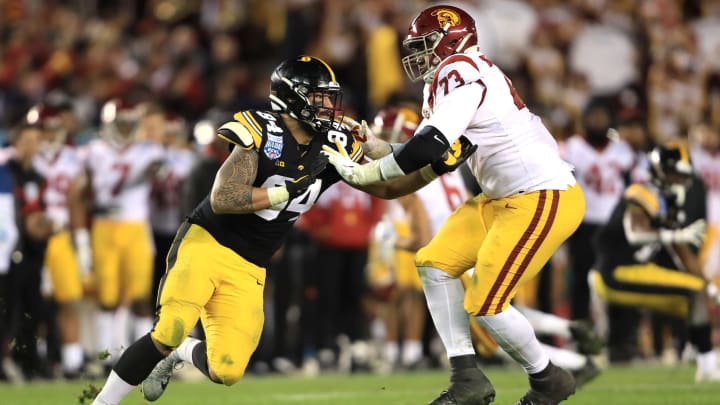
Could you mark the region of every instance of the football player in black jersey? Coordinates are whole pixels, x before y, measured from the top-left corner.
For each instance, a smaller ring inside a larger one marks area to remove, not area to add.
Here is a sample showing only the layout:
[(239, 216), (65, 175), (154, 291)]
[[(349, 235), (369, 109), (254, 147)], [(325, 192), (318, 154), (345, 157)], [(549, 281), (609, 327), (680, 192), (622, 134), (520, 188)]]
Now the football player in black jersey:
[(609, 221), (597, 233), (594, 242), (598, 257), (590, 276), (592, 289), (597, 296), (611, 304), (620, 306), (643, 307), (688, 320), (688, 339), (698, 350), (696, 381), (720, 381), (720, 374), (712, 347), (708, 308), (709, 295), (716, 296), (713, 283), (704, 276), (697, 255), (697, 248), (702, 245), (705, 234), (705, 193), (701, 181), (694, 176), (686, 145), (679, 143), (655, 147), (649, 155), (652, 184), (632, 184), (626, 190), (623, 197), (614, 210)]
[[(265, 269), (271, 256), (280, 246), (299, 215), (309, 209), (323, 191), (341, 178), (321, 151), (324, 144), (342, 149), (356, 163), (364, 158), (363, 147), (342, 124), (341, 89), (331, 68), (322, 60), (309, 56), (301, 56), (281, 63), (272, 74), (270, 99), (273, 111), (240, 111), (217, 132), (235, 147), (218, 172), (211, 191), (179, 229), (167, 258), (167, 271), (161, 283), (157, 305), (157, 319), (152, 332), (136, 341), (121, 356), (93, 404), (117, 404), (142, 381), (143, 396), (152, 402), (162, 395), (176, 364), (185, 361), (193, 364), (214, 382), (231, 386), (241, 378), (260, 338), (263, 322), (263, 287), (265, 283)], [(413, 192), (427, 183), (429, 179), (459, 166), (475, 149), (469, 148), (461, 153), (456, 149), (451, 152), (457, 159), (439, 161), (418, 171), (386, 183), (357, 187), (380, 198), (392, 198)], [(205, 328), (206, 340), (202, 341), (187, 336), (200, 317)]]

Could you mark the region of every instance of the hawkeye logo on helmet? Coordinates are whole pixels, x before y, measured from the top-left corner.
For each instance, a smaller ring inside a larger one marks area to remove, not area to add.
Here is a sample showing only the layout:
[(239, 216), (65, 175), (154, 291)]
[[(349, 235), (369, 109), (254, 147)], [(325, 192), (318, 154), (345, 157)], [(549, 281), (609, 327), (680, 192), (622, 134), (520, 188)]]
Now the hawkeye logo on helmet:
[(432, 12), (431, 11), (431, 15), (437, 17), (438, 23), (441, 28), (445, 28), (449, 23), (449, 26), (455, 26), (459, 24), (461, 19), (457, 13), (452, 10), (448, 9), (439, 9)]

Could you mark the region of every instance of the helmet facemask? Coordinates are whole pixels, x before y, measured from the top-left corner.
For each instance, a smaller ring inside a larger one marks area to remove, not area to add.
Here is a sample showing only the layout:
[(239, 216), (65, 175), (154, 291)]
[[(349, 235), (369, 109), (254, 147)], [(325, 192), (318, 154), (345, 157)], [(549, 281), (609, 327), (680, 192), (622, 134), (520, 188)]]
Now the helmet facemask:
[(415, 82), (421, 79), (428, 83), (432, 80), (435, 70), (442, 60), (434, 51), (446, 34), (442, 31), (433, 31), (421, 36), (408, 38), (402, 42), (404, 47), (410, 50), (410, 54), (402, 58), (402, 63), (406, 73), (411, 81)]
[(649, 154), (651, 174), (651, 180), (661, 191), (666, 197), (674, 199), (675, 204), (680, 207), (684, 204), (688, 189), (692, 186), (693, 178), (693, 168), (689, 161), (682, 159), (673, 159), (661, 155), (673, 152), (661, 151), (659, 148), (655, 148)]

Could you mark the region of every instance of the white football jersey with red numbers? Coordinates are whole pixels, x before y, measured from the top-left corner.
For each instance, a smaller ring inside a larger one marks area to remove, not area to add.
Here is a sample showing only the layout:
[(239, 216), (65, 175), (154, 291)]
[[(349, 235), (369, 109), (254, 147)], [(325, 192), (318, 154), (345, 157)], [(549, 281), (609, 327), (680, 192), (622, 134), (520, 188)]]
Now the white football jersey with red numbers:
[(69, 146), (63, 146), (56, 154), (41, 153), (36, 154), (33, 160), (34, 167), (45, 179), (47, 186), (44, 197), (46, 208), (46, 213), (54, 223), (65, 227), (69, 221), (69, 212), (67, 204), (67, 195), (70, 183), (82, 173), (83, 169), (83, 164), (75, 149)]
[(447, 173), (434, 180), (416, 192), (423, 205), (430, 223), (431, 234), (435, 235), (449, 216), (461, 205), (467, 200), (468, 196), (464, 182), (459, 171)]
[(698, 146), (693, 146), (690, 151), (692, 163), (696, 172), (703, 180), (706, 186), (707, 192), (707, 219), (709, 223), (720, 227), (720, 155), (714, 155)]
[(151, 187), (151, 183), (148, 172), (151, 165), (163, 162), (165, 156), (163, 148), (157, 144), (149, 142), (133, 142), (121, 148), (114, 147), (102, 139), (97, 139), (88, 144), (86, 160), (86, 166), (90, 172), (96, 213), (100, 217), (116, 220), (127, 221), (147, 221), (149, 217), (149, 199)]
[(575, 175), (585, 194), (586, 208), (584, 222), (598, 225), (606, 223), (625, 189), (626, 185), (625, 175), (631, 171), (635, 162), (635, 154), (626, 142), (619, 140), (611, 140), (603, 149), (597, 149), (591, 145), (581, 135), (573, 135), (566, 142), (562, 149), (564, 160), (575, 166)]
[(180, 209), (182, 196), (182, 184), (188, 176), (191, 170), (195, 160), (195, 155), (191, 150), (177, 149), (166, 149), (165, 154), (165, 169), (169, 173), (154, 181), (152, 187), (151, 210), (152, 226), (153, 230), (165, 234), (174, 234), (179, 226), (182, 220)]
[(451, 144), (462, 135), (478, 146), (477, 152), (468, 159), (468, 165), (485, 194), (493, 199), (544, 189), (564, 190), (576, 183), (572, 173), (572, 167), (560, 158), (557, 143), (538, 117), (527, 109), (509, 80), (497, 66), (477, 50), (447, 57), (437, 69), (432, 84), (426, 85), (423, 112), (425, 118), (420, 126), (431, 125), (438, 129)]

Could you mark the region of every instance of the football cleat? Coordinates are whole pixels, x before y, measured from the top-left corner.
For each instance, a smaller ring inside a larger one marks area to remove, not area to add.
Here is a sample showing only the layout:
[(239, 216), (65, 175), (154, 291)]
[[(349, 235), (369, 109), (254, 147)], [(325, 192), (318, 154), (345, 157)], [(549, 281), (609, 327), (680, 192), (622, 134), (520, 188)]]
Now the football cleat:
[(576, 386), (580, 387), (587, 383), (598, 376), (602, 372), (588, 355), (586, 358), (586, 364), (582, 368), (575, 370), (570, 371), (575, 379)]
[(432, 401), (427, 405), (486, 405), (492, 403), (495, 397), (495, 391), (492, 385), (482, 371), (476, 368), (471, 368), (455, 372), (451, 377), (451, 383), (448, 389), (441, 392), (439, 396)]
[(164, 392), (177, 365), (182, 363), (182, 361), (174, 350), (172, 353), (158, 363), (151, 372), (149, 376), (142, 382), (141, 388), (144, 398), (148, 401), (154, 401), (160, 398)]
[(549, 372), (545, 377), (539, 378), (529, 377), (530, 389), (515, 405), (556, 405), (560, 402), (566, 399), (575, 392), (576, 383), (572, 375), (567, 371), (549, 362)]
[(586, 355), (596, 355), (600, 353), (604, 346), (604, 342), (595, 332), (591, 323), (583, 320), (570, 321), (569, 329), (573, 339), (577, 342), (579, 352)]

